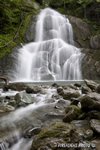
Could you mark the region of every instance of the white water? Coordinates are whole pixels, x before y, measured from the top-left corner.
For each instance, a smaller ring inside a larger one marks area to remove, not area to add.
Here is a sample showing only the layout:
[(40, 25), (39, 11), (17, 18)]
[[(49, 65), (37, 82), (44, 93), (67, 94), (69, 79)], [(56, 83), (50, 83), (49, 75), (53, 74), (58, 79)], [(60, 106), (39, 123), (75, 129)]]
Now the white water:
[[(6, 132), (6, 128), (10, 129), (6, 135), (1, 139), (1, 135), (0, 137), (0, 141), (4, 141), (1, 143), (0, 144), (0, 150), (29, 150), (31, 146), (33, 139), (26, 139), (22, 137), (21, 137), (20, 133), (22, 129), (21, 129), (15, 126), (20, 122), (18, 121), (24, 121), (24, 123), (27, 123), (27, 119), (29, 119), (28, 122), (30, 121), (31, 124), (35, 123), (34, 124), (35, 127), (36, 122), (38, 119), (38, 115), (41, 115), (41, 112), (38, 112), (37, 109), (40, 108), (42, 112), (44, 107), (43, 106), (45, 106), (45, 107), (53, 104), (56, 104), (57, 101), (50, 104), (51, 103), (47, 103), (50, 98), (51, 100), (52, 95), (56, 93), (56, 89), (47, 88), (49, 89), (44, 89), (45, 94), (35, 94), (31, 95), (34, 96), (37, 100), (37, 102), (29, 105), (25, 107), (22, 107), (12, 112), (7, 115), (0, 118), (0, 128), (5, 129)], [(16, 142), (18, 143), (13, 143), (13, 145), (12, 147), (8, 149), (9, 145), (10, 144), (6, 143), (6, 139), (12, 139), (12, 137), (16, 137), (18, 141)], [(0, 88), (0, 93), (2, 98), (3, 97), (7, 96), (8, 92), (4, 93)], [(12, 91), (9, 91), (9, 95), (12, 96), (16, 95), (16, 92)], [(34, 117), (37, 113), (37, 117), (34, 118)], [(41, 124), (38, 125), (41, 126)], [(44, 117), (43, 115), (42, 117)], [(33, 122), (31, 122), (32, 120)]]
[(64, 16), (53, 10), (49, 8), (45, 8), (47, 9), (42, 10), (38, 16), (36, 26), (36, 31), (35, 42), (30, 43), (23, 46), (19, 51), (19, 57), (18, 62), (19, 64), (17, 72), (15, 76), (16, 76), (16, 80), (32, 81), (49, 80), (80, 80), (82, 79), (81, 70), (81, 60), (82, 56), (80, 50), (74, 46), (73, 35), (72, 27), (68, 19)]

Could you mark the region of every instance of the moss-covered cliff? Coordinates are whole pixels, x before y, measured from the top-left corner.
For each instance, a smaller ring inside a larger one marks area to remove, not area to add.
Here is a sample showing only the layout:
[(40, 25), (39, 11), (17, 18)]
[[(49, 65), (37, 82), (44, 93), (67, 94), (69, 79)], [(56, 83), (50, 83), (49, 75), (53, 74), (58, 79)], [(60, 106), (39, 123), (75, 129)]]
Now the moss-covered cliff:
[(30, 20), (30, 17), (34, 14), (36, 14), (39, 10), (40, 9), (40, 5), (34, 0), (8, 0), (10, 1), (4, 0), (2, 1), (0, 0), (0, 13), (1, 17), (0, 18), (0, 57), (2, 57), (6, 52), (10, 52), (11, 48), (17, 43), (22, 43), (24, 42), (22, 38), (25, 33), (25, 32)]

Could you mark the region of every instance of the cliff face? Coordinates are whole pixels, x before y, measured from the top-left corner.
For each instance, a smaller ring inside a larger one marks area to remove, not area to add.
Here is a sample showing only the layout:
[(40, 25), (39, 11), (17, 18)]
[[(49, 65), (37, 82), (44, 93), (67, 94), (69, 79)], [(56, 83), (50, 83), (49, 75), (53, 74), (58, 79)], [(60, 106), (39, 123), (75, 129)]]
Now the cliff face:
[[(92, 36), (91, 35), (90, 28), (88, 24), (81, 19), (76, 17), (70, 16), (65, 16), (68, 17), (70, 22), (71, 22), (73, 29), (74, 35), (74, 39), (76, 47), (78, 47), (82, 49), (82, 53), (84, 53), (85, 54), (83, 59), (82, 62), (82, 70), (83, 78), (98, 80), (100, 80), (100, 45), (100, 35)], [(13, 63), (15, 62), (17, 55), (17, 47), (18, 47), (22, 46), (20, 44), (16, 44), (12, 49), (11, 53), (7, 53), (5, 56), (0, 59), (0, 74), (3, 75), (8, 76), (8, 69), (9, 67), (12, 71), (13, 69)], [(37, 15), (35, 14), (30, 17), (30, 20), (26, 29), (22, 37), (22, 41), (23, 39), (24, 43), (26, 43), (34, 41), (35, 34), (35, 30), (36, 18)], [(14, 78), (13, 76), (12, 78)], [(12, 57), (13, 56), (15, 57)]]

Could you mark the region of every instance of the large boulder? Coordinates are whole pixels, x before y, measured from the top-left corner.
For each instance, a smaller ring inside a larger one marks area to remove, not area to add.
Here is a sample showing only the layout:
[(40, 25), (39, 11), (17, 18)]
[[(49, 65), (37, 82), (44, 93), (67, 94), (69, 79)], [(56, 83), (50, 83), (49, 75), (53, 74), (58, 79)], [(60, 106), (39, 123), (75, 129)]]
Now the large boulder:
[(90, 125), (93, 130), (100, 134), (100, 120), (95, 119), (91, 119), (93, 120), (90, 120)]
[(91, 89), (95, 91), (98, 85), (97, 83), (91, 80), (88, 80), (86, 79), (84, 80), (87, 86)]
[(30, 94), (24, 93), (18, 93), (15, 95), (15, 99), (18, 105), (20, 102), (24, 102), (26, 104), (30, 104), (34, 102), (34, 98), (29, 95)]
[(5, 85), (3, 88), (4, 91), (8, 91), (9, 89), (17, 91), (21, 91), (25, 90), (28, 86), (24, 83), (11, 83), (13, 84)]
[(51, 124), (47, 127), (43, 129), (33, 141), (32, 145), (31, 150), (38, 149), (51, 149), (49, 150), (57, 148), (59, 144), (63, 144), (69, 141), (69, 138), (70, 140), (72, 135), (75, 131), (75, 127), (72, 125), (66, 123), (66, 124), (61, 122), (58, 122)]
[(100, 49), (100, 34), (93, 36), (90, 38), (90, 47), (93, 49)]
[(94, 92), (92, 93), (90, 93), (80, 98), (82, 109), (87, 112), (87, 111), (94, 110), (100, 110), (100, 94), (98, 94)]
[[(68, 100), (72, 98), (76, 98), (80, 96), (80, 93), (77, 91), (73, 89), (69, 88), (68, 88), (65, 90), (61, 88), (58, 88), (57, 90), (60, 95), (65, 99)], [(61, 92), (60, 93), (60, 91), (61, 91)]]
[(15, 110), (15, 108), (13, 106), (5, 104), (0, 104), (0, 112), (10, 112)]
[(81, 47), (84, 48), (82, 47), (87, 48), (89, 48), (89, 39), (87, 38), (89, 38), (91, 34), (90, 33), (89, 25), (81, 19), (79, 18), (74, 17), (72, 16), (68, 16), (68, 18), (70, 22), (72, 25), (74, 33), (74, 39), (77, 44)]

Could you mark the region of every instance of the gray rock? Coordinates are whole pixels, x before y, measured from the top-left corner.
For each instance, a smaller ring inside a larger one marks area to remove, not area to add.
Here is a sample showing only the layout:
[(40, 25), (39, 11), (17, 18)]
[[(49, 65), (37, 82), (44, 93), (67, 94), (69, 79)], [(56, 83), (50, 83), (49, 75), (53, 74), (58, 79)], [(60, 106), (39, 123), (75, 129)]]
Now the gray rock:
[(49, 112), (51, 113), (47, 113), (46, 116), (48, 119), (52, 118), (50, 119), (58, 118), (62, 119), (64, 117), (65, 113), (64, 112), (60, 113), (62, 112), (58, 113), (60, 112), (55, 113), (57, 112)]
[(87, 129), (89, 130), (86, 130), (85, 135), (85, 139), (90, 140), (92, 137), (93, 139), (93, 131), (91, 129)]
[(93, 120), (90, 120), (90, 125), (93, 130), (100, 134), (100, 120), (95, 119), (91, 119)]
[[(68, 100), (72, 98), (76, 98), (80, 96), (80, 93), (77, 91), (73, 89), (69, 88), (65, 90), (63, 90), (59, 93), (64, 99)], [(57, 89), (57, 91), (58, 91), (58, 90)]]
[(93, 36), (90, 38), (90, 47), (93, 49), (100, 49), (100, 34)]
[(8, 105), (15, 106), (16, 106), (16, 100), (10, 100), (8, 104)]
[(91, 34), (90, 33), (89, 25), (81, 19), (79, 18), (74, 17), (72, 16), (68, 16), (68, 18), (71, 23), (73, 27), (74, 33), (74, 38), (75, 42), (79, 44), (81, 46), (79, 47), (89, 48), (89, 43), (88, 36), (89, 38)]
[(77, 83), (74, 84), (74, 86), (79, 87), (83, 86), (82, 85), (82, 84), (77, 82)]
[(72, 120), (76, 120), (78, 116), (77, 110), (75, 109), (71, 109), (65, 116), (63, 119), (64, 122), (71, 122)]
[(100, 112), (95, 110), (93, 110), (89, 112), (88, 113), (89, 118), (94, 119), (100, 119)]
[(13, 106), (5, 104), (0, 104), (0, 112), (10, 112), (15, 110), (15, 108)]
[(84, 79), (86, 80), (84, 80), (86, 84), (89, 88), (90, 88), (95, 91), (98, 85), (97, 83), (91, 80)]
[(96, 92), (100, 94), (100, 84), (99, 84), (96, 89)]
[(98, 94), (94, 92), (95, 93), (90, 93), (80, 98), (81, 104), (82, 109), (87, 112), (87, 111), (94, 110), (100, 110), (100, 94)]
[[(61, 122), (57, 122), (52, 124), (51, 124), (47, 127), (42, 130), (37, 136), (37, 137), (34, 138), (31, 149), (41, 149), (39, 148), (48, 149), (56, 149), (58, 146), (58, 144), (63, 144), (69, 141), (70, 138), (75, 131), (75, 127), (74, 126), (67, 123), (66, 124)], [(66, 142), (65, 140), (66, 138)]]
[(89, 124), (89, 121), (87, 120), (74, 120), (70, 122), (72, 123), (71, 124), (75, 125), (77, 127), (82, 127), (87, 126), (88, 128)]
[(82, 68), (82, 73), (83, 79), (96, 80), (100, 80), (100, 51), (96, 50), (92, 51), (94, 50), (89, 49), (85, 49), (81, 52), (85, 53), (85, 55), (82, 60), (82, 66), (81, 64)]
[(15, 99), (17, 103), (17, 104), (21, 102), (23, 102), (27, 104), (30, 104), (34, 102), (35, 101), (34, 98), (29, 95), (30, 94), (24, 93), (18, 93), (15, 95)]
[(92, 92), (90, 88), (84, 85), (82, 85), (82, 89), (80, 90), (82, 90), (82, 94), (86, 94)]
[(25, 139), (26, 137), (30, 138), (35, 135), (39, 134), (41, 132), (41, 128), (39, 127), (36, 127), (29, 129), (25, 131), (24, 135)]

